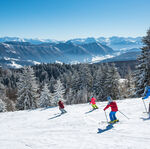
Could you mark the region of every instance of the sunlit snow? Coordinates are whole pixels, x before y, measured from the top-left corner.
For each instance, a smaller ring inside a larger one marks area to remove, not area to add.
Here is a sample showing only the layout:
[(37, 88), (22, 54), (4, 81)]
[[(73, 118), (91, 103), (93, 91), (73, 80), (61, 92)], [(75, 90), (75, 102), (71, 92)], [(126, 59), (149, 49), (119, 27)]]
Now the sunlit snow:
[[(142, 101), (139, 97), (138, 99), (130, 99), (117, 101), (118, 106), (120, 111), (126, 115), (131, 119), (128, 119), (121, 114), (122, 113), (117, 112), (117, 117), (119, 118), (120, 122), (111, 126), (107, 126), (105, 115), (103, 109), (106, 106), (107, 102), (101, 102), (97, 103), (100, 109), (90, 112), (91, 108), (91, 105), (87, 104), (72, 105), (66, 106), (67, 113), (63, 115), (58, 114), (60, 113), (58, 107), (54, 108), (41, 109), (33, 110), (3, 113), (0, 114), (0, 127), (1, 131), (0, 140), (0, 149), (149, 149), (150, 145), (150, 119), (148, 115), (142, 112), (145, 110)], [(107, 116), (109, 115), (109, 110), (106, 110)], [(146, 100), (146, 105), (148, 105), (148, 100)]]

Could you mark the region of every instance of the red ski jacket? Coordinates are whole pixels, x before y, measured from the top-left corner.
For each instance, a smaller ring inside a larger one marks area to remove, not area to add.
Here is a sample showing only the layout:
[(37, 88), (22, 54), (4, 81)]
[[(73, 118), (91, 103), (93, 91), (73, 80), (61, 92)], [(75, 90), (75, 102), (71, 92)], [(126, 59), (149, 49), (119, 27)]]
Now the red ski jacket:
[(58, 102), (59, 108), (64, 109), (64, 105), (62, 101), (60, 101)]
[(96, 101), (97, 100), (93, 97), (92, 96), (90, 104), (93, 103), (91, 104), (96, 104), (95, 100)]
[(111, 107), (111, 111), (117, 112), (118, 110), (118, 109), (117, 105), (115, 101), (113, 101), (109, 103), (104, 109), (104, 111), (110, 107)]

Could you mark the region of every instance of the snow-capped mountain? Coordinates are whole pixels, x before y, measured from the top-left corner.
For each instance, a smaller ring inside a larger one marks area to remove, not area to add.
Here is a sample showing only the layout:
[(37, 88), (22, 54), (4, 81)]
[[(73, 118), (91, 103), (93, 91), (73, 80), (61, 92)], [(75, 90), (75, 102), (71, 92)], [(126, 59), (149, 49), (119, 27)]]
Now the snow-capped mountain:
[(37, 39), (39, 38), (33, 39), (22, 38), (14, 37), (2, 37), (0, 38), (0, 42), (7, 42), (11, 41), (22, 42), (28, 42), (32, 44), (36, 44), (49, 43), (63, 43), (67, 42), (69, 43), (73, 43), (77, 45), (89, 44), (90, 43), (99, 42), (104, 45), (106, 45), (114, 49), (115, 50), (124, 50), (134, 48), (140, 48), (142, 45), (142, 37), (134, 37), (136, 38), (130, 37), (120, 37), (115, 36), (107, 38), (103, 37), (95, 38), (94, 37), (82, 38), (71, 39), (67, 41), (60, 41), (49, 39)]
[[(1, 129), (0, 142), (1, 149), (66, 149), (149, 149), (150, 145), (150, 119), (148, 114), (142, 112), (145, 110), (140, 98), (136, 99), (132, 99), (120, 100), (116, 101), (118, 105), (119, 109), (123, 114), (119, 113), (121, 112), (117, 111), (116, 117), (121, 121), (113, 125), (108, 125), (106, 122), (106, 118), (103, 109), (107, 104), (107, 102), (101, 102), (97, 103), (99, 109), (92, 112), (90, 112), (91, 108), (90, 104), (84, 104), (72, 105), (64, 106), (68, 113), (61, 115), (58, 107), (44, 109), (29, 110), (10, 112), (1, 113), (0, 126)], [(109, 118), (109, 110), (105, 112)], [(127, 116), (131, 119), (128, 119), (122, 114)], [(148, 99), (145, 104), (148, 105)]]
[(81, 45), (87, 43), (99, 42), (104, 45), (106, 45), (110, 47), (115, 50), (119, 51), (124, 50), (128, 50), (134, 48), (140, 48), (142, 45), (142, 37), (138, 37), (134, 38), (130, 37), (119, 37), (115, 36), (108, 38), (103, 37), (95, 38), (91, 38), (93, 37), (89, 38), (81, 39), (82, 38), (69, 40), (69, 42), (70, 42)]
[(139, 48), (143, 46), (142, 41), (142, 37), (138, 37), (134, 38), (130, 37), (120, 37), (112, 36), (114, 37), (107, 38), (101, 37), (97, 39), (100, 43), (104, 44), (114, 49), (115, 50), (121, 51), (122, 50), (127, 50), (135, 48)]
[(91, 61), (93, 56), (104, 56), (110, 54), (112, 55), (114, 53), (113, 49), (101, 44), (98, 42), (80, 45), (68, 42), (62, 43), (46, 43), (35, 45), (37, 44), (32, 44), (28, 42), (3, 42), (5, 43), (0, 43), (0, 63), (3, 65), (15, 66), (14, 64), (18, 65), (22, 65), (23, 63), (28, 64), (37, 62), (42, 63), (53, 63), (57, 61), (66, 63), (89, 62)]
[[(141, 40), (143, 39), (140, 37), (133, 38), (131, 37), (126, 38), (124, 37), (120, 37), (112, 36), (114, 37), (106, 38), (105, 37), (95, 38), (91, 37), (87, 38), (81, 38), (73, 39), (66, 41), (59, 41), (47, 39), (41, 40), (43, 39), (32, 39), (13, 37), (6, 37), (0, 38), (0, 61), (1, 65), (3, 65), (16, 66), (13, 64), (19, 65), (17, 66), (22, 66), (22, 64), (34, 64), (35, 62), (42, 63), (49, 63), (59, 61), (59, 62), (70, 63), (75, 63), (86, 62), (90, 63), (94, 60), (98, 61), (98, 59), (101, 60), (106, 58), (111, 57), (117, 56), (117, 60), (118, 59), (118, 55), (116, 55), (116, 51), (117, 52), (124, 55), (119, 57), (119, 60), (122, 60), (122, 58), (128, 60), (135, 60), (138, 53), (139, 55), (140, 51), (140, 48), (143, 46)], [(17, 59), (17, 61), (15, 60), (13, 59)], [(128, 53), (126, 54), (123, 53)]]
[(98, 42), (98, 40), (97, 39), (92, 37), (87, 37), (89, 38), (78, 38), (69, 40), (66, 42), (69, 42), (79, 45), (91, 43)]
[(50, 39), (44, 39), (34, 38), (36, 39), (29, 38), (31, 39), (26, 38), (12, 37), (1, 37), (0, 40), (0, 42), (13, 42), (11, 41), (20, 42), (28, 42), (34, 44), (50, 43), (56, 43), (61, 42), (56, 40)]

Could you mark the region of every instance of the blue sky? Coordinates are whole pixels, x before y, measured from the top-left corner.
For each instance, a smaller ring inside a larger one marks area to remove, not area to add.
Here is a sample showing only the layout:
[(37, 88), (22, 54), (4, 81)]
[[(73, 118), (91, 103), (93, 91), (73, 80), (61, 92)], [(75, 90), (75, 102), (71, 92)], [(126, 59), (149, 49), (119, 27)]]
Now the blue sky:
[(65, 40), (75, 38), (95, 37), (99, 37), (104, 36), (104, 37), (117, 36), (133, 36), (131, 37), (141, 36), (145, 35), (147, 30), (150, 26), (150, 0), (0, 0), (0, 37), (7, 36), (13, 37), (14, 36), (28, 38), (40, 38), (47, 39), (45, 38), (60, 40)]

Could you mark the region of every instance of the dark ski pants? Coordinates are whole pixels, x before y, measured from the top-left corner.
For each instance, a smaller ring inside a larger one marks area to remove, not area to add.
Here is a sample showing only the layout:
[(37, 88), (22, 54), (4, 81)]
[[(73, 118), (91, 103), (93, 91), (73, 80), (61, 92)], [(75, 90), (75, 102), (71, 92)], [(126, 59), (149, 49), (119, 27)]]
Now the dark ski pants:
[(64, 109), (60, 109), (60, 110), (62, 114), (68, 112)]
[(111, 111), (109, 115), (111, 121), (113, 121), (117, 119), (116, 116), (116, 112), (112, 111)]

